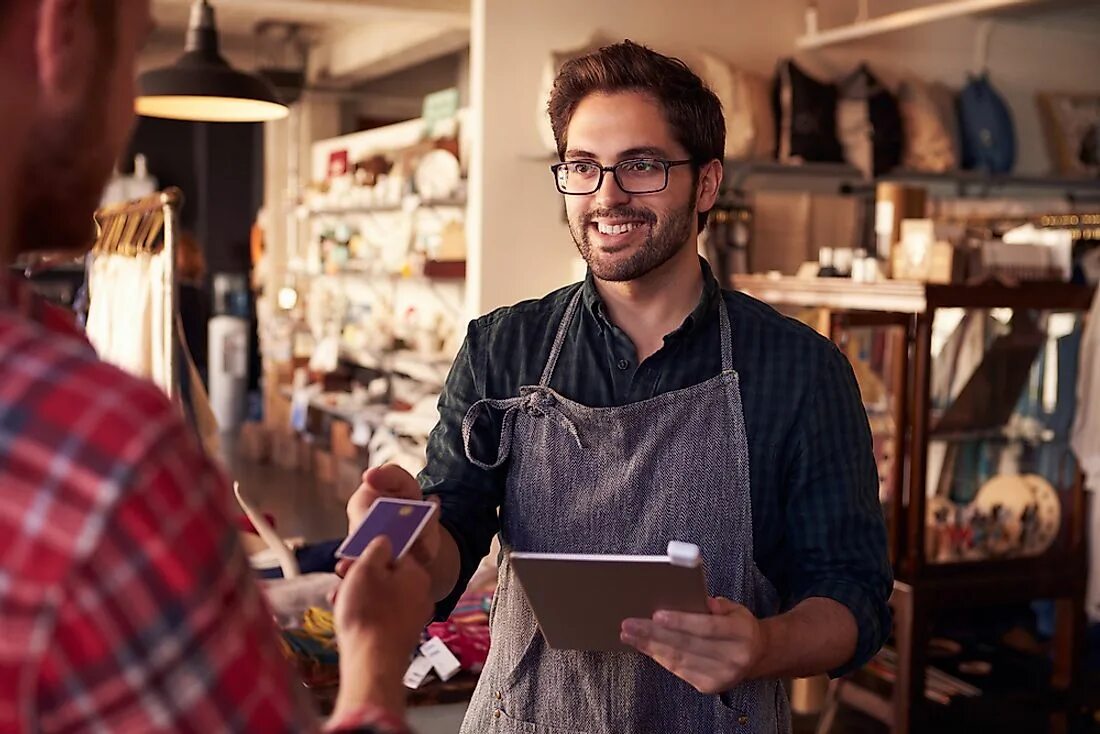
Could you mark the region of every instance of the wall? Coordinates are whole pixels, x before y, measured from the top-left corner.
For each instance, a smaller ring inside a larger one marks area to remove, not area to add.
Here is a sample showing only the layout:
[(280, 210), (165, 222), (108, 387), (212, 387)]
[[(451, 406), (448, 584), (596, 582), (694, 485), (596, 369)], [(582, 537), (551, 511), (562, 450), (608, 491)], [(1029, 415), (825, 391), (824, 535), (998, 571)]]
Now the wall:
[[(470, 311), (477, 314), (526, 298), (537, 297), (576, 278), (577, 256), (562, 216), (562, 206), (546, 167), (551, 161), (540, 144), (535, 121), (543, 66), (551, 51), (582, 46), (595, 31), (615, 39), (627, 37), (688, 59), (698, 49), (711, 51), (751, 70), (770, 74), (778, 57), (793, 54), (795, 38), (802, 32), (804, 0), (724, 0), (679, 0), (673, 16), (665, 0), (635, 0), (630, 3), (595, 3), (590, 0), (557, 0), (553, 3), (518, 3), (511, 0), (475, 0), (471, 10), (471, 99), (480, 130), (471, 167), (470, 238), (482, 246), (471, 248)], [(1021, 150), (1019, 172), (1045, 172), (1047, 165), (1032, 95), (1039, 89), (1100, 90), (1100, 46), (1093, 35), (1026, 25), (998, 25), (991, 38), (989, 59), (995, 84), (1004, 92), (1017, 117)], [(963, 18), (831, 49), (795, 55), (811, 71), (841, 77), (859, 60), (867, 60), (888, 82), (907, 71), (960, 86), (972, 63), (975, 22)], [(830, 0), (822, 5), (821, 27), (851, 19), (825, 13), (824, 9), (853, 13), (855, 4)], [(876, 15), (903, 7), (897, 0), (879, 0), (871, 4)]]

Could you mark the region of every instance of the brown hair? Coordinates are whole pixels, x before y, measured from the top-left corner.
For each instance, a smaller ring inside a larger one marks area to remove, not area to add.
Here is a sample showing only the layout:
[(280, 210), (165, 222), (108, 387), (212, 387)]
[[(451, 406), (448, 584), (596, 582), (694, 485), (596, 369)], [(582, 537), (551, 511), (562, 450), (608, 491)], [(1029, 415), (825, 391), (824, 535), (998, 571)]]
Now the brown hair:
[[(640, 92), (652, 96), (660, 106), (675, 138), (688, 152), (696, 179), (700, 166), (724, 157), (725, 123), (720, 100), (681, 59), (666, 56), (628, 40), (566, 62), (555, 80), (548, 105), (548, 109), (559, 158), (564, 159), (567, 128), (578, 105), (587, 96), (594, 93)], [(699, 230), (704, 229), (708, 212), (698, 215)]]

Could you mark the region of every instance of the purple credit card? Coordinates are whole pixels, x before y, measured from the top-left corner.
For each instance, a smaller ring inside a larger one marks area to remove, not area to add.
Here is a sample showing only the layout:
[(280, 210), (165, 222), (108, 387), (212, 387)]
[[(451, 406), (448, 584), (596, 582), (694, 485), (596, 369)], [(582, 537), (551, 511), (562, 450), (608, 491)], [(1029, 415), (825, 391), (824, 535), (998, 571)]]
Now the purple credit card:
[(382, 497), (378, 499), (372, 504), (362, 522), (345, 540), (335, 552), (338, 557), (357, 558), (375, 538), (381, 535), (387, 536), (390, 540), (395, 560), (401, 557), (414, 542), (422, 529), (427, 523), (435, 509), (436, 505), (432, 502), (408, 500)]

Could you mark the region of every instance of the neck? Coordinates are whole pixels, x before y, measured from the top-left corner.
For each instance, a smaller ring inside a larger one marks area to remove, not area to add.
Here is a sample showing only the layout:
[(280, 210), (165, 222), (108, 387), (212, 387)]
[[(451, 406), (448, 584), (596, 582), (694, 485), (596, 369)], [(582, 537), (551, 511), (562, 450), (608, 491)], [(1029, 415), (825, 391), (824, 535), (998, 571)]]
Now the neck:
[(703, 288), (702, 274), (696, 248), (686, 246), (661, 266), (635, 280), (616, 282), (595, 279), (595, 284), (610, 320), (626, 333), (634, 344), (639, 364), (661, 348), (665, 336), (679, 327), (698, 304)]

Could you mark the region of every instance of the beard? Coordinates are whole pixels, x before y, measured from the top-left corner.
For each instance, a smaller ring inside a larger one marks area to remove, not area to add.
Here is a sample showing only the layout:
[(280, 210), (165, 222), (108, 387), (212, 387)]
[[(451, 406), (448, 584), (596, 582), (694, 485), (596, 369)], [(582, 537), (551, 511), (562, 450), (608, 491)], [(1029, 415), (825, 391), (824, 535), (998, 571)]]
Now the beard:
[[(694, 191), (686, 205), (661, 216), (648, 209), (637, 207), (620, 207), (592, 210), (570, 220), (569, 225), (571, 234), (580, 254), (595, 277), (605, 281), (622, 282), (638, 279), (665, 264), (687, 244), (696, 215), (694, 204)], [(623, 259), (604, 259), (590, 241), (591, 225), (596, 218), (617, 218), (646, 222), (649, 226), (649, 232), (644, 242)]]
[(31, 134), (20, 168), (18, 181), (14, 247), (15, 254), (37, 251), (63, 252), (76, 254), (86, 251), (95, 241), (94, 214), (115, 161), (104, 135), (106, 124), (106, 103), (96, 95), (89, 95), (77, 113), (59, 116), (57, 120), (37, 124)]

